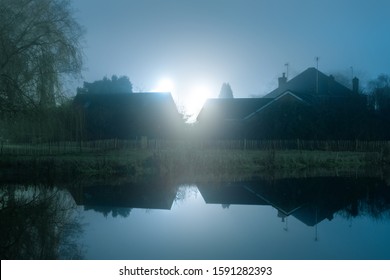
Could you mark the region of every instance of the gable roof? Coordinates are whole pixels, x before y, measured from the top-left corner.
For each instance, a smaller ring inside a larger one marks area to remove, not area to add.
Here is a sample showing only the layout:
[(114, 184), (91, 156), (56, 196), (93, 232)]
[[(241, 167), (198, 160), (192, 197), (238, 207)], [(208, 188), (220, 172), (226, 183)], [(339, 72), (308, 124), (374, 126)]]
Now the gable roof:
[(232, 121), (237, 120), (241, 120), (250, 114), (272, 101), (272, 99), (268, 98), (231, 98), (227, 99), (208, 99), (199, 113), (196, 121), (209, 120), (228, 120)]
[[(343, 85), (336, 81), (333, 76), (328, 76), (323, 73), (312, 66), (298, 75), (264, 96), (266, 98), (275, 98), (279, 96), (288, 90), (292, 91), (298, 96), (303, 99), (307, 100), (310, 96), (327, 97), (325, 96), (334, 97), (340, 97), (352, 95), (352, 91)], [(317, 74), (318, 76), (318, 90), (317, 87)]]
[(276, 102), (277, 102), (287, 96), (293, 97), (294, 98), (298, 101), (303, 103), (307, 103), (306, 101), (292, 92), (288, 90), (287, 91), (283, 93), (277, 97), (273, 99), (271, 99), (271, 101), (267, 103), (263, 106), (259, 108), (255, 111), (251, 113), (244, 118), (245, 120), (249, 119), (262, 111)]

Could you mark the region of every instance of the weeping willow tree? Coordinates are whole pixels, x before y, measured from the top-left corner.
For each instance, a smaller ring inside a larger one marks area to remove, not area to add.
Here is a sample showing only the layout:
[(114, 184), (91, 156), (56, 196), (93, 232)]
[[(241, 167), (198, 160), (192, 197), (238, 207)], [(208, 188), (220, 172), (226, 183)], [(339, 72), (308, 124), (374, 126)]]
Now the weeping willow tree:
[(72, 9), (68, 0), (1, 0), (0, 5), (0, 50), (1, 100), (2, 110), (15, 110), (30, 106), (51, 106), (62, 89), (62, 82), (66, 75), (80, 76), (82, 64), (82, 57), (80, 41), (84, 32), (72, 15)]
[(82, 51), (81, 44), (84, 31), (75, 19), (69, 0), (0, 0), (0, 112), (3, 119), (12, 116), (28, 113), (29, 114), (33, 111), (41, 112), (56, 105), (64, 90), (64, 81), (68, 78), (80, 78), (82, 67)]

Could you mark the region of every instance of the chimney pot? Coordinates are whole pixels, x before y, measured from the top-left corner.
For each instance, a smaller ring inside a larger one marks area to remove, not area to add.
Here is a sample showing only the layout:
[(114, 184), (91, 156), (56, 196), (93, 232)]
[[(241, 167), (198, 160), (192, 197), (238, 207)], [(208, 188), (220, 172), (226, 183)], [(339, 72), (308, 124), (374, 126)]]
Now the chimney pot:
[(284, 72), (281, 78), (280, 76), (278, 79), (279, 87), (280, 87), (286, 84), (287, 82), (287, 78)]

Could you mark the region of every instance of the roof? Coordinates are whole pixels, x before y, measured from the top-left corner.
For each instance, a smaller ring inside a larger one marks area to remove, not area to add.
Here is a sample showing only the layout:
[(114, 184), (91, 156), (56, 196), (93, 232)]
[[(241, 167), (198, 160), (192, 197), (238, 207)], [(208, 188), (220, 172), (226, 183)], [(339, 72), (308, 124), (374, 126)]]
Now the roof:
[(286, 82), (277, 88), (261, 98), (240, 98), (218, 99), (208, 99), (205, 103), (197, 118), (197, 121), (213, 120), (236, 121), (250, 118), (279, 100), (285, 96), (294, 97), (295, 99), (304, 103), (313, 103), (327, 97), (337, 98), (337, 99), (349, 97), (354, 93), (351, 90), (338, 82), (332, 76), (328, 76), (315, 68), (311, 67), (301, 73), (289, 81)]
[(232, 98), (226, 99), (208, 99), (205, 103), (202, 109), (198, 115), (197, 120), (200, 121), (203, 119), (214, 120), (228, 120), (232, 121), (237, 120), (241, 120), (273, 100), (270, 98)]
[(77, 94), (74, 100), (74, 105), (84, 111), (87, 134), (88, 138), (95, 139), (107, 139), (116, 138), (121, 139), (136, 138), (142, 136), (153, 137), (151, 138), (170, 136), (173, 131), (180, 121), (180, 116), (170, 93), (147, 92), (145, 93), (103, 93), (83, 93)]
[(110, 107), (114, 106), (117, 108), (126, 108), (126, 110), (130, 110), (139, 111), (146, 109), (148, 110), (153, 109), (157, 109), (163, 105), (168, 105), (177, 111), (175, 104), (172, 97), (170, 93), (150, 92), (144, 92), (140, 93), (98, 93), (100, 94), (92, 93), (78, 93), (74, 99), (74, 103), (80, 105), (84, 108), (87, 109), (99, 106)]
[[(311, 96), (324, 96), (335, 97), (348, 96), (352, 94), (352, 91), (343, 85), (336, 81), (333, 76), (328, 76), (323, 73), (315, 68), (311, 67), (298, 75), (264, 96), (264, 98), (275, 98), (279, 96), (288, 90), (294, 92), (298, 96), (303, 99), (307, 100)], [(318, 90), (317, 87), (317, 74), (318, 76)]]
[(255, 111), (248, 115), (244, 118), (246, 120), (251, 118), (262, 111), (276, 102), (277, 102), (287, 96), (294, 98), (298, 101), (304, 103), (306, 103), (307, 102), (296, 94), (288, 90), (287, 91), (283, 93), (277, 97), (273, 99), (269, 99), (272, 101), (270, 101), (263, 106), (259, 108)]

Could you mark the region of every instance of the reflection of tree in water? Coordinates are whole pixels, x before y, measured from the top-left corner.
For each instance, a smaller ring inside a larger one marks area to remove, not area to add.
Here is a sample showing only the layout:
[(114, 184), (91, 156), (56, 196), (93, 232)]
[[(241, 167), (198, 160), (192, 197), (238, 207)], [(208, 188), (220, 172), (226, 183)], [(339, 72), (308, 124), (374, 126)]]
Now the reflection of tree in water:
[(95, 207), (85, 207), (85, 210), (89, 210), (91, 209), (99, 213), (102, 213), (106, 218), (111, 212), (112, 217), (116, 218), (117, 217), (119, 216), (125, 218), (129, 216), (132, 210), (132, 208), (116, 207), (94, 206)]
[(1, 227), (0, 236), (0, 255), (1, 259), (78, 259), (82, 258), (82, 249), (78, 242), (78, 238), (82, 231), (79, 216), (71, 196), (67, 192), (54, 188), (49, 188), (41, 186), (30, 186), (26, 187), (12, 186), (0, 187), (0, 223)]
[(368, 216), (374, 219), (379, 220), (390, 219), (390, 191), (389, 186), (372, 186), (366, 188), (366, 192), (364, 196), (353, 201), (349, 206), (342, 210), (339, 214), (344, 217), (350, 219), (361, 216)]

